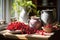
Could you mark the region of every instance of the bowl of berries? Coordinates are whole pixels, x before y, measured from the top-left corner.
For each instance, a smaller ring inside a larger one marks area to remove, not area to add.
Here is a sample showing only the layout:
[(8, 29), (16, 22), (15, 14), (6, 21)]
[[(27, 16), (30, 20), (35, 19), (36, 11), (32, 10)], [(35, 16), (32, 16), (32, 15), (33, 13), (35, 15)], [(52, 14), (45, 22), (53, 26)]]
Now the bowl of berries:
[(52, 25), (48, 24), (49, 25), (44, 25), (46, 26), (42, 27), (43, 31), (47, 32), (45, 33), (50, 33), (54, 30), (51, 29), (53, 29)]

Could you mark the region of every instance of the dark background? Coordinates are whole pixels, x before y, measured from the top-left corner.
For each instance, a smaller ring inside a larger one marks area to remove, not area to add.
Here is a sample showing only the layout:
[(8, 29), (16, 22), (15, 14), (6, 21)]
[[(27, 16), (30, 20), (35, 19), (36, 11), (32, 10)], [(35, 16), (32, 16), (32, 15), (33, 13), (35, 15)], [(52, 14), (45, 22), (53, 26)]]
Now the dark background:
[(58, 21), (60, 24), (60, 0), (58, 0), (57, 3), (58, 3), (57, 8), (58, 13), (57, 11), (58, 14)]

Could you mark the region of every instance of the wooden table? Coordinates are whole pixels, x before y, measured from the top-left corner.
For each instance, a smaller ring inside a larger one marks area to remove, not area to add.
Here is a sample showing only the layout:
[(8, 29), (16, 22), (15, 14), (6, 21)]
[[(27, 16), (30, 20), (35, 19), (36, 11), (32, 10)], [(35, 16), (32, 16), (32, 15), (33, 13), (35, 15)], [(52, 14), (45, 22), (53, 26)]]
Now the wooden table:
[(4, 37), (8, 38), (15, 39), (27, 40), (48, 40), (48, 39), (50, 36), (39, 35), (35, 34), (12, 34), (8, 32), (6, 31), (8, 30), (3, 30), (5, 31), (1, 31), (0, 33), (4, 35)]

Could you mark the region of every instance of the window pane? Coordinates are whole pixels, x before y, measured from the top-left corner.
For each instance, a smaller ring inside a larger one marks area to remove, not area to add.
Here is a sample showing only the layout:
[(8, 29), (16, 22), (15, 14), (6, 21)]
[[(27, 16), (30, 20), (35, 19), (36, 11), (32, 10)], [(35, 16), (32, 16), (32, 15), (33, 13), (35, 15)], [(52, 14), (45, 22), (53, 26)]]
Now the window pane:
[(0, 0), (0, 21), (2, 18), (2, 0)]
[(12, 4), (10, 5), (12, 5), (11, 16), (12, 17), (16, 16), (15, 15), (15, 10), (13, 8), (13, 4), (15, 0), (12, 0)]

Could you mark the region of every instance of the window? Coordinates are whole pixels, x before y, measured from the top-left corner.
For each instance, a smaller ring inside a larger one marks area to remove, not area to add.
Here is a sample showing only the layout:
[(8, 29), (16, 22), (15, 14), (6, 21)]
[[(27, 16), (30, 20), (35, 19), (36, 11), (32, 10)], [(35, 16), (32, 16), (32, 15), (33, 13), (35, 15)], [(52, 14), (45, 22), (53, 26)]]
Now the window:
[(0, 0), (0, 18), (1, 22), (2, 20), (6, 21), (6, 23), (10, 22), (10, 8), (11, 10), (10, 6), (10, 2), (12, 1), (8, 0)]
[(15, 0), (12, 0), (11, 4), (12, 2), (11, 6), (12, 4), (12, 8), (11, 11), (12, 9), (11, 13), (11, 17), (14, 17), (15, 13), (14, 9), (13, 8), (13, 4)]
[(2, 0), (0, 0), (0, 20), (2, 20)]

